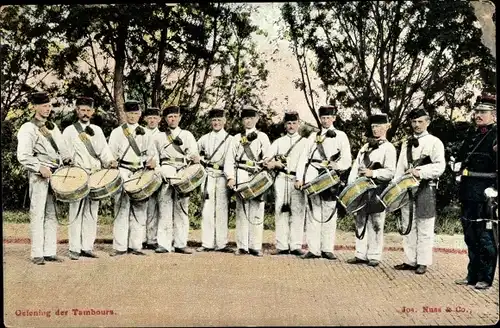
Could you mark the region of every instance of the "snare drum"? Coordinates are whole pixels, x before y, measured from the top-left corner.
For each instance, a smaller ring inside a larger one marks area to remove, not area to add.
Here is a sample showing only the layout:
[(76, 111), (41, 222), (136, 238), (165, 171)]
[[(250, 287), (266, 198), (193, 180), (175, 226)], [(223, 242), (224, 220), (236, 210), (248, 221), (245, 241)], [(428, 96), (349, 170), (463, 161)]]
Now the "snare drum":
[(83, 168), (77, 167), (62, 167), (55, 171), (50, 180), (50, 185), (54, 193), (57, 200), (64, 202), (75, 202), (81, 200), (89, 194), (89, 188), (88, 183), (89, 177), (87, 173)]
[(387, 212), (392, 212), (399, 209), (407, 204), (409, 200), (408, 193), (408, 189), (413, 189), (419, 187), (419, 180), (411, 174), (406, 174), (399, 178), (396, 182), (391, 184), (382, 192), (381, 196), (381, 200), (386, 209)]
[(273, 180), (270, 174), (266, 171), (262, 171), (255, 176), (248, 182), (243, 184), (235, 190), (238, 195), (244, 200), (249, 200), (257, 197), (261, 195), (271, 187), (273, 183)]
[(161, 176), (153, 170), (141, 170), (134, 173), (123, 185), (124, 190), (126, 191), (132, 201), (140, 201), (144, 200), (148, 198), (152, 195), (161, 187), (162, 181)]
[(186, 194), (194, 190), (201, 185), (206, 176), (206, 172), (201, 164), (193, 164), (178, 172), (177, 179), (172, 179), (171, 184), (179, 193)]
[(368, 203), (369, 199), (363, 196), (370, 190), (378, 188), (371, 178), (364, 177), (360, 177), (352, 183), (345, 187), (339, 196), (338, 200), (341, 205), (345, 208), (347, 213), (350, 214), (354, 213), (360, 210), (365, 207)]
[(97, 171), (90, 175), (89, 182), (90, 191), (89, 195), (90, 199), (95, 200), (100, 200), (105, 198), (110, 197), (119, 192), (122, 186), (123, 182), (119, 169), (102, 169)]
[(330, 170), (317, 177), (311, 181), (305, 184), (302, 189), (306, 192), (307, 196), (310, 196), (318, 194), (327, 189), (336, 185), (340, 182), (340, 178), (334, 170)]

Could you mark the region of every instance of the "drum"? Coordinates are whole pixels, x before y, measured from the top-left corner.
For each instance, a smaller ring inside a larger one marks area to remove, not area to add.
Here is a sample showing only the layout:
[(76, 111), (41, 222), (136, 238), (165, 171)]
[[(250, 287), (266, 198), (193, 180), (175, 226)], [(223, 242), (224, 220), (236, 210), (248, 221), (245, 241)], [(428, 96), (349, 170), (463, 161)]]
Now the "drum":
[(256, 175), (248, 182), (243, 184), (235, 190), (238, 195), (244, 200), (249, 200), (257, 197), (261, 195), (272, 186), (273, 180), (270, 174), (266, 171), (262, 171)]
[(408, 189), (416, 189), (419, 185), (419, 180), (411, 174), (406, 174), (399, 178), (395, 183), (391, 183), (381, 194), (381, 200), (386, 209), (387, 212), (392, 212), (399, 209), (407, 204), (409, 200), (408, 193)]
[(129, 180), (125, 181), (123, 187), (129, 196), (131, 200), (136, 201), (140, 201), (144, 200), (148, 198), (152, 195), (160, 188), (162, 183), (162, 179), (160, 175), (153, 170), (139, 170), (133, 174)]
[(305, 190), (307, 196), (315, 195), (329, 188), (334, 186), (340, 182), (340, 178), (334, 170), (330, 170), (317, 177), (303, 186), (302, 190)]
[(193, 164), (178, 172), (177, 179), (172, 179), (171, 184), (179, 193), (186, 194), (194, 190), (201, 185), (206, 176), (206, 172), (201, 164)]
[(89, 188), (88, 183), (89, 177), (87, 173), (83, 168), (77, 167), (62, 167), (55, 171), (50, 180), (50, 185), (57, 200), (64, 202), (75, 202), (81, 200), (89, 194)]
[(345, 187), (341, 193), (338, 198), (340, 204), (345, 208), (347, 213), (350, 214), (354, 213), (360, 210), (365, 207), (368, 203), (369, 199), (363, 196), (370, 190), (376, 189), (376, 185), (371, 178), (364, 177), (360, 177), (352, 183)]
[(99, 200), (107, 198), (112, 196), (116, 193), (120, 191), (122, 186), (123, 182), (119, 169), (102, 169), (97, 171), (90, 175), (89, 182), (90, 193), (89, 194), (90, 199), (95, 200)]

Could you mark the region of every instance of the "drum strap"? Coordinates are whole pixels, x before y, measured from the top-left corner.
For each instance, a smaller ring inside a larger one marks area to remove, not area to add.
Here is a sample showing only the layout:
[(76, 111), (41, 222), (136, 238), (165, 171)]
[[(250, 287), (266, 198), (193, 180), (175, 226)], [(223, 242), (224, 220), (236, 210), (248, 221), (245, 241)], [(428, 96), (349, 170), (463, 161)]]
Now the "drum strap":
[(360, 234), (358, 231), (357, 225), (355, 228), (355, 234), (357, 239), (362, 240), (364, 237), (366, 232), (367, 224), (369, 217), (370, 214), (367, 212), (368, 213), (363, 213), (365, 218), (363, 226), (363, 229)]
[(408, 225), (405, 231), (403, 231), (402, 223), (398, 228), (398, 232), (401, 234), (399, 235), (408, 235), (410, 232), (412, 227), (414, 216), (413, 206), (414, 204), (414, 196), (411, 190), (409, 189), (408, 188), (409, 206), (409, 220)]
[(254, 162), (257, 161), (255, 156), (252, 151), (250, 147), (251, 142), (245, 142), (241, 144), (243, 145), (244, 152), (248, 158), (249, 159)]
[(124, 134), (128, 140), (129, 143), (131, 147), (137, 156), (139, 157), (141, 156), (141, 152), (136, 142), (127, 126), (127, 124), (123, 124), (122, 127)]
[(225, 142), (228, 138), (229, 136), (229, 132), (226, 136), (219, 144), (215, 149), (213, 153), (206, 159), (207, 162), (210, 161), (217, 152)]
[(77, 122), (73, 124), (79, 135), (80, 140), (83, 142), (89, 154), (94, 158), (98, 160), (100, 160), (99, 159), (92, 145), (92, 144), (87, 135), (82, 128), (81, 123)]
[(50, 132), (47, 128), (46, 126), (41, 126), (39, 129), (39, 130), (43, 136), (47, 139), (55, 151), (59, 154), (59, 150), (57, 145)]
[[(317, 222), (321, 223), (322, 224), (329, 222), (333, 217), (335, 214), (337, 210), (337, 208), (336, 206), (330, 215), (327, 219), (323, 221), (324, 220), (317, 220), (314, 218), (314, 214), (313, 209), (312, 202), (310, 197), (307, 197), (308, 201), (309, 208), (311, 213), (311, 217)], [(321, 214), (322, 216), (322, 212), (321, 210)], [(322, 202), (321, 205), (322, 207)]]
[(172, 146), (173, 146), (175, 150), (184, 156), (186, 155), (185, 151), (177, 144), (174, 141), (174, 139), (180, 139), (180, 137), (179, 136), (182, 131), (182, 130), (176, 138), (173, 137), (171, 131), (168, 127), (166, 131), (165, 131), (167, 138)]

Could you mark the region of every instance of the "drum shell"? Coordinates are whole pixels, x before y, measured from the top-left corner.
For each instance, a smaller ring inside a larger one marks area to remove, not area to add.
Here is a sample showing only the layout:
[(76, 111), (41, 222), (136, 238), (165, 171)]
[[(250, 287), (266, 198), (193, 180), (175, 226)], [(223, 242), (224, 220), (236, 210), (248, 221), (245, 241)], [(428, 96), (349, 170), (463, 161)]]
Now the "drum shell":
[[(136, 190), (132, 191), (126, 189), (126, 183), (123, 184), (123, 187), (129, 196), (131, 200), (136, 201), (141, 201), (146, 199), (152, 196), (161, 186), (163, 181), (162, 181), (161, 177), (158, 173), (154, 172), (153, 173), (152, 177), (143, 187)], [(133, 179), (136, 177), (136, 173), (130, 178)]]
[(73, 191), (67, 192), (58, 191), (54, 188), (51, 179), (51, 187), (53, 192), (55, 196), (58, 201), (70, 203), (79, 201), (84, 198), (89, 194), (90, 190), (88, 183), (88, 175), (85, 170), (79, 167), (62, 167), (55, 171), (53, 175), (64, 175), (60, 172), (63, 170), (69, 169), (68, 175), (71, 175), (71, 170), (80, 170), (84, 172), (87, 176), (86, 183)]
[(201, 185), (207, 174), (205, 170), (202, 165), (197, 165), (198, 167), (196, 171), (190, 176), (182, 180), (172, 182), (172, 185), (179, 193), (184, 194), (191, 192)]
[[(115, 171), (115, 178), (108, 184), (98, 188), (90, 188), (89, 198), (93, 200), (101, 200), (112, 196), (121, 191), (123, 183), (123, 179), (118, 169), (114, 169), (109, 171)], [(95, 173), (102, 171), (101, 170)], [(109, 169), (104, 169), (107, 170)]]
[[(397, 210), (404, 206), (408, 203), (408, 189), (413, 189), (419, 187), (419, 180), (410, 174), (406, 174), (401, 177), (394, 183), (389, 185), (382, 193), (380, 197), (382, 202), (386, 208), (386, 212), (392, 212)], [(394, 206), (398, 200), (399, 200), (399, 206)]]
[(352, 214), (356, 211), (360, 210), (367, 205), (369, 200), (366, 200), (363, 206), (356, 205), (356, 201), (360, 199), (359, 198), (364, 196), (369, 191), (377, 188), (376, 184), (374, 183), (372, 179), (364, 177), (359, 178), (351, 184), (345, 187), (341, 193), (338, 198), (339, 203), (343, 206), (348, 214)]
[(261, 195), (265, 192), (272, 186), (273, 182), (272, 178), (269, 173), (263, 171), (258, 174), (254, 177), (248, 182), (239, 187), (236, 191), (243, 200), (250, 200), (255, 198)]
[(333, 169), (320, 175), (311, 181), (305, 184), (302, 189), (304, 190), (307, 196), (312, 196), (320, 193), (340, 183), (340, 178)]

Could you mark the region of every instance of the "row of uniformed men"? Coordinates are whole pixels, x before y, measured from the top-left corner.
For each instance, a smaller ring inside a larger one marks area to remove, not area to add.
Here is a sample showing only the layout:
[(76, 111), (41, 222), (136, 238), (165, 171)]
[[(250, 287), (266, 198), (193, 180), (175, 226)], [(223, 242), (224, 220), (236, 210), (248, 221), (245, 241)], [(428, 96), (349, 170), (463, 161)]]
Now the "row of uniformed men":
[[(327, 170), (347, 171), (352, 166), (347, 183), (352, 183), (359, 177), (368, 177), (381, 184), (396, 180), (403, 175), (410, 172), (421, 180), (437, 180), (445, 168), (444, 148), (441, 141), (427, 132), (430, 121), (428, 114), (422, 108), (409, 114), (414, 134), (411, 155), (415, 160), (427, 155), (432, 162), (412, 168), (408, 163), (405, 142), (398, 160), (395, 148), (386, 138), (389, 122), (385, 114), (369, 117), (372, 137), (361, 149), (353, 163), (348, 137), (334, 126), (337, 110), (334, 106), (322, 106), (319, 111), (322, 129), (308, 138), (298, 135), (299, 117), (295, 112), (285, 114), (286, 135), (276, 140), (271, 144), (267, 135), (255, 128), (259, 118), (257, 110), (251, 107), (244, 107), (240, 113), (245, 132), (230, 137), (224, 129), (224, 111), (216, 109), (210, 111), (212, 131), (196, 141), (192, 133), (178, 127), (182, 115), (176, 106), (167, 108), (162, 112), (169, 129), (164, 133), (157, 130), (161, 117), (158, 109), (148, 108), (143, 115), (148, 126), (145, 130), (138, 123), (142, 113), (138, 101), (125, 102), (126, 125), (112, 130), (108, 144), (101, 128), (89, 123), (94, 111), (92, 98), (79, 97), (76, 106), (78, 122), (66, 128), (63, 133), (47, 119), (51, 111), (50, 99), (46, 93), (37, 93), (32, 96), (35, 113), (33, 120), (23, 125), (18, 134), (18, 161), (29, 171), (30, 191), (30, 211), (32, 242), (31, 256), (35, 264), (42, 264), (46, 261), (63, 261), (56, 254), (56, 222), (54, 198), (49, 191), (49, 181), (51, 174), (61, 163), (80, 166), (90, 172), (103, 167), (118, 168), (125, 182), (137, 170), (145, 167), (158, 170), (167, 182), (188, 162), (197, 163), (202, 159), (207, 171), (207, 178), (202, 187), (204, 198), (202, 214), (202, 246), (197, 251), (232, 251), (227, 247), (228, 223), (228, 191), (247, 182), (254, 176), (256, 164), (261, 160), (265, 168), (278, 171), (275, 182), (276, 254), (293, 254), (307, 259), (322, 257), (335, 261), (334, 249), (337, 218), (336, 197), (341, 190), (330, 190), (307, 198), (301, 187)], [(157, 253), (176, 252), (188, 254), (187, 241), (189, 226), (188, 212), (189, 196), (180, 194), (168, 183), (164, 183), (158, 193), (146, 201), (132, 203), (125, 192), (115, 195), (115, 216), (113, 231), (113, 256), (129, 253), (143, 256), (142, 247), (154, 248)], [(426, 267), (432, 263), (432, 254), (435, 208), (428, 212), (429, 204), (416, 202), (415, 207), (415, 223), (409, 234), (403, 237), (406, 261), (394, 268), (425, 273)], [(97, 215), (99, 203), (87, 197), (70, 205), (69, 220), (69, 257), (76, 260), (80, 256), (97, 257), (93, 250), (97, 227)], [(246, 200), (236, 199), (236, 254), (262, 255), (264, 203), (261, 198)], [(366, 263), (372, 266), (378, 266), (382, 254), (385, 211), (377, 213), (361, 213), (357, 215), (357, 227), (362, 228), (364, 219), (368, 220), (365, 238), (356, 240), (356, 255), (348, 263)], [(93, 157), (79, 136), (79, 130), (84, 132), (91, 141), (97, 158)], [(139, 157), (131, 148), (124, 128), (128, 128), (140, 150)], [(403, 224), (408, 223), (411, 210), (408, 205), (402, 209)], [(302, 249), (304, 223), (306, 227), (307, 254)], [(56, 146), (43, 133), (47, 127)], [(371, 166), (375, 161), (381, 165), (376, 169)]]

